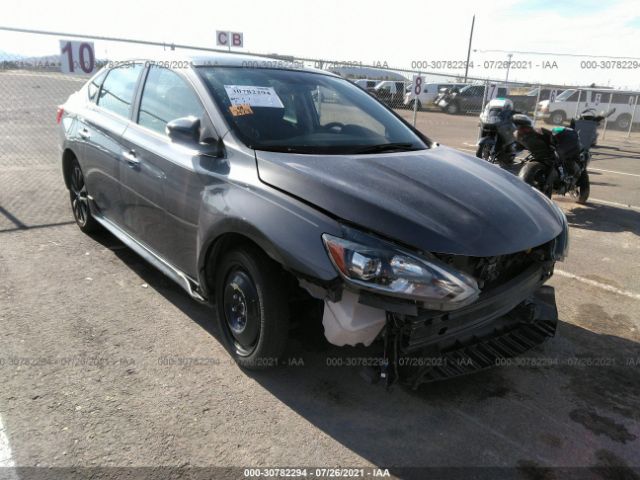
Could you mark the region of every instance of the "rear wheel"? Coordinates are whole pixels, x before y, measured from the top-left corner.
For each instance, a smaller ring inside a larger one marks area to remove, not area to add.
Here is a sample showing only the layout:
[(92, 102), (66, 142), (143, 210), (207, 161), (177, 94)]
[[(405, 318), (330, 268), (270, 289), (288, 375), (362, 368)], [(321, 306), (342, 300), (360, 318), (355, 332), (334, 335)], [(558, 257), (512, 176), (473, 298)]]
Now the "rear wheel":
[(571, 192), (571, 195), (578, 204), (586, 204), (590, 193), (590, 183), (589, 176), (587, 170), (584, 170), (581, 175), (576, 184), (576, 188)]
[(627, 130), (629, 127), (631, 120), (631, 116), (627, 114), (621, 114), (616, 120), (616, 127), (621, 130)]
[(547, 184), (547, 168), (543, 163), (533, 161), (525, 164), (519, 173), (519, 177), (526, 183), (540, 191), (548, 197), (551, 198), (552, 194), (552, 186)]
[(285, 348), (288, 335), (289, 317), (287, 298), (283, 288), (282, 270), (257, 247), (247, 246), (227, 253), (217, 268), (215, 286), (215, 294), (218, 324), (227, 348), (240, 366), (248, 369), (257, 370), (277, 366)]
[(500, 152), (497, 157), (498, 163), (502, 166), (507, 167), (513, 164), (514, 157), (515, 156), (508, 152)]
[(99, 230), (99, 225), (92, 215), (89, 206), (89, 201), (87, 188), (84, 179), (83, 173), (77, 159), (73, 159), (69, 171), (69, 187), (71, 207), (77, 226), (85, 233), (91, 233)]

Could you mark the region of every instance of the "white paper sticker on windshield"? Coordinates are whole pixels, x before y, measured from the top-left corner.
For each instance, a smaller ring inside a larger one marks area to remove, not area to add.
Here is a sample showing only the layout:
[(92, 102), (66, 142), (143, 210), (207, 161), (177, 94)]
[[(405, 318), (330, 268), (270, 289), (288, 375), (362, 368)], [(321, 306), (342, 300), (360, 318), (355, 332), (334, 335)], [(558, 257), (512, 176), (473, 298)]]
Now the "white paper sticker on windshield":
[(284, 105), (272, 87), (237, 85), (223, 85), (226, 91), (232, 105), (248, 105), (252, 107), (261, 107), (284, 108)]

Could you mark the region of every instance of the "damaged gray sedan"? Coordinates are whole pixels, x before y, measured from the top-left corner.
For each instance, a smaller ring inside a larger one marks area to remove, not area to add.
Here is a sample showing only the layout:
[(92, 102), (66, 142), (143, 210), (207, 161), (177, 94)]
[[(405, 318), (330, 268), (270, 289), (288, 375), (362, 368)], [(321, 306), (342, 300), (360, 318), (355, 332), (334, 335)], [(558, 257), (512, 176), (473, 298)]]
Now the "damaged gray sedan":
[[(291, 321), (314, 321), (307, 315), (293, 315), (301, 304), (317, 304), (327, 341), (339, 346), (378, 343), (383, 349), (379, 375), (389, 380), (402, 379), (413, 386), (486, 368), (534, 347), (555, 333), (557, 318), (553, 288), (543, 285), (568, 249), (568, 228), (564, 214), (553, 203), (514, 176), (476, 158), (432, 142), (359, 87), (332, 74), (274, 61), (231, 54), (157, 62), (134, 59), (102, 70), (58, 109), (62, 140), (62, 168), (76, 222), (84, 232), (105, 228), (179, 284), (196, 300), (213, 304), (226, 347), (241, 366), (252, 369), (274, 366), (284, 353)], [(439, 362), (420, 361), (437, 357)]]

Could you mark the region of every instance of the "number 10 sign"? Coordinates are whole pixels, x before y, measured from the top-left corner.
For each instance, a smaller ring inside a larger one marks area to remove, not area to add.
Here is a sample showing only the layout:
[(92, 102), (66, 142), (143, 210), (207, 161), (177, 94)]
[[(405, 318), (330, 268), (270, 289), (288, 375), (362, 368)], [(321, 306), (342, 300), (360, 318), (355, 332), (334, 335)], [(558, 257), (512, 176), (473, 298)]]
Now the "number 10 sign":
[(61, 59), (61, 69), (62, 73), (81, 74), (92, 74), (95, 70), (96, 66), (93, 42), (84, 42), (60, 40)]

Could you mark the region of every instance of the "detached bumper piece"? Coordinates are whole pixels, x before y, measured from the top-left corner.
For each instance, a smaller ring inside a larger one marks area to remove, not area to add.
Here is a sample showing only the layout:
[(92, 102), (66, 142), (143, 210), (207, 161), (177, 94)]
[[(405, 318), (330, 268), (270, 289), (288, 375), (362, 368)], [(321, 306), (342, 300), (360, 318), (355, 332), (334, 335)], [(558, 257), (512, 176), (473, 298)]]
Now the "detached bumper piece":
[[(472, 322), (463, 312), (459, 320), (467, 325), (458, 325), (457, 331), (454, 335), (430, 336), (429, 341), (419, 334), (425, 334), (414, 324), (420, 321), (424, 324), (424, 319), (417, 320), (396, 331), (393, 353), (396, 378), (416, 390), (422, 384), (474, 373), (503, 364), (505, 359), (513, 358), (524, 353), (555, 335), (558, 319), (554, 289), (548, 286), (541, 286), (532, 294), (505, 313), (501, 312), (497, 318), (492, 315), (479, 321), (477, 317)], [(441, 333), (444, 327), (439, 327)]]

